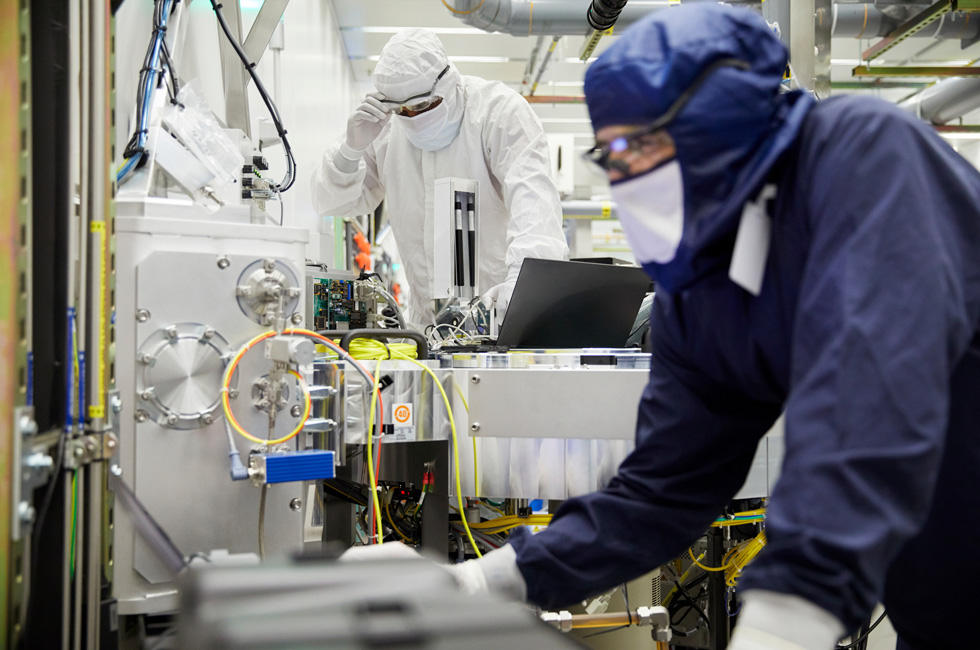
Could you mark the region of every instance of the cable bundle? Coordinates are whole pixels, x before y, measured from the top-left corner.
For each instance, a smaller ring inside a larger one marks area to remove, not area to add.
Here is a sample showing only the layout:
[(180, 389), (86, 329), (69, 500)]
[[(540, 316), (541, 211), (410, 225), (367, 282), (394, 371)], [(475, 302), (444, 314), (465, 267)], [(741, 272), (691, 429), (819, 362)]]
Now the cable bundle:
[(228, 25), (221, 11), (222, 5), (213, 0), (211, 0), (211, 4), (221, 28), (229, 42), (235, 50), (267, 108), (283, 145), (286, 156), (286, 173), (282, 181), (273, 187), (278, 194), (291, 188), (295, 180), (296, 168), (295, 159), (283, 126), (281, 117), (275, 104), (255, 71), (256, 64), (251, 62), (241, 46), (232, 34)]
[(176, 0), (156, 0), (154, 4), (153, 35), (147, 50), (140, 73), (137, 97), (136, 129), (127, 144), (123, 154), (126, 161), (116, 174), (118, 183), (137, 166), (146, 152), (145, 148), (148, 131), (148, 124), (153, 94), (162, 72), (160, 61), (162, 56), (169, 71), (172, 86), (170, 90), (172, 101), (176, 101), (175, 96), (179, 89), (176, 74), (166, 41), (167, 22)]

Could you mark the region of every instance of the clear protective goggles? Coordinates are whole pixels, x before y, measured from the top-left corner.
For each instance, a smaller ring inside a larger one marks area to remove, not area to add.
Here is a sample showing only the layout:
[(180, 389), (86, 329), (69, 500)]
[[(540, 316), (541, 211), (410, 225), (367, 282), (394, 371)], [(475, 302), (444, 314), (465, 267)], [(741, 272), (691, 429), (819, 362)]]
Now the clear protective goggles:
[(393, 111), (395, 114), (407, 117), (413, 117), (432, 108), (440, 103), (443, 97), (434, 95), (435, 89), (439, 81), (446, 75), (450, 68), (448, 64), (438, 75), (429, 91), (415, 95), (403, 100), (395, 100), (386, 98), (379, 101), (383, 103), (396, 105)]
[[(597, 144), (582, 155), (584, 159), (596, 165), (604, 171), (626, 176), (635, 175), (634, 164), (624, 159), (635, 154), (649, 154), (665, 145), (671, 139), (661, 130), (673, 121), (710, 74), (722, 67), (733, 67), (744, 70), (749, 69), (749, 64), (741, 60), (728, 58), (715, 61), (702, 71), (694, 81), (662, 115), (654, 121), (627, 134), (622, 135), (605, 144)], [(672, 140), (669, 147), (673, 149)]]

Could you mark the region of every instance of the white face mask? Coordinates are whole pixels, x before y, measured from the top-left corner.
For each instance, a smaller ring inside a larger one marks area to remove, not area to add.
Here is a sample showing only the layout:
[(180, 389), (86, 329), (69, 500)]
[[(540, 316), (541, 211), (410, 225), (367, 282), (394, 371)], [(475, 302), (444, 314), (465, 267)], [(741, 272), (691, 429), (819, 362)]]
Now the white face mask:
[(435, 151), (446, 147), (454, 140), (458, 132), (459, 123), (450, 123), (448, 102), (444, 99), (438, 106), (421, 114), (411, 117), (399, 116), (407, 137), (412, 144), (425, 151)]
[(611, 195), (617, 206), (617, 212), (628, 240), (637, 259), (641, 264), (653, 262), (663, 264), (673, 261), (683, 235), (684, 219), (684, 199), (682, 173), (679, 163), (675, 159), (643, 175), (611, 185)]

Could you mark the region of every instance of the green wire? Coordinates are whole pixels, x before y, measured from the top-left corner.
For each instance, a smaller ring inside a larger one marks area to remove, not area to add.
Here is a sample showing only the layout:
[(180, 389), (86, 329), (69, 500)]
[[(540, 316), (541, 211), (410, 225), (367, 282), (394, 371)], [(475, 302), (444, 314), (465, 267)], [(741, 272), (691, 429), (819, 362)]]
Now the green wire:
[(77, 513), (77, 470), (73, 473), (72, 480), (72, 507), (70, 557), (70, 575), (73, 580), (75, 571), (75, 557), (76, 535)]

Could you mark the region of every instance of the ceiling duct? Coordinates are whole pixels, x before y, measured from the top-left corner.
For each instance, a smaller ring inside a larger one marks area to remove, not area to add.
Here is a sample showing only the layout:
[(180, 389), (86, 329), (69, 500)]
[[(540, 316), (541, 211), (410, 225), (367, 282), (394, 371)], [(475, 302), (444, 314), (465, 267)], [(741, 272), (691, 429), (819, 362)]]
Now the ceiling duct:
[(618, 28), (624, 28), (635, 22), (652, 11), (665, 8), (663, 2), (636, 0), (593, 0), (587, 11), (583, 10), (584, 4), (565, 0), (486, 0), (480, 5), (480, 0), (456, 0), (455, 13), (464, 23), (488, 32), (500, 32), (518, 36), (541, 35), (585, 35), (593, 29), (593, 24), (606, 25), (603, 30), (615, 23)]
[(920, 118), (935, 125), (944, 124), (980, 108), (980, 78), (967, 78), (961, 77), (944, 80), (901, 102), (899, 107), (915, 114)]

